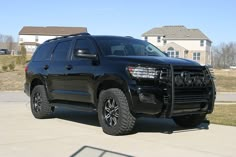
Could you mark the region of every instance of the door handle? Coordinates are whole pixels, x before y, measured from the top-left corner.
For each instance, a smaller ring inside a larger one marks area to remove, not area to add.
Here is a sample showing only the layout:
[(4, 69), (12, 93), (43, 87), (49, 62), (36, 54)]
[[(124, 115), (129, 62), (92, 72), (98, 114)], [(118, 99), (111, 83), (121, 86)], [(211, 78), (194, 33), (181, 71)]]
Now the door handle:
[(48, 65), (44, 65), (43, 69), (44, 67), (44, 70), (46, 70), (50, 67)]
[(72, 69), (72, 65), (67, 65), (64, 67), (68, 70), (71, 70)]

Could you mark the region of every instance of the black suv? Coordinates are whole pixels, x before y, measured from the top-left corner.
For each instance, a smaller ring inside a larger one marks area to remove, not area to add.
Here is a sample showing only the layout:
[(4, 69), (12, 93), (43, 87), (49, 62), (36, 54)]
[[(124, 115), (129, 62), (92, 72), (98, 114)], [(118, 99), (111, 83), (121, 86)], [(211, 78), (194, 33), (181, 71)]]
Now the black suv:
[(183, 127), (194, 127), (200, 124), (205, 118), (207, 114), (212, 113), (216, 94), (212, 75), (208, 67), (200, 65), (194, 61), (178, 58), (170, 58), (164, 53), (148, 42), (130, 37), (104, 36), (93, 36), (87, 33), (81, 33), (48, 40), (39, 46), (25, 70), (26, 74), (25, 93), (30, 96), (31, 108), (34, 117), (41, 119), (51, 117), (55, 107), (65, 106), (88, 111), (94, 110), (98, 112), (98, 118), (104, 132), (111, 135), (120, 135), (130, 133), (135, 124), (136, 117), (151, 115), (158, 117), (171, 118), (179, 125)]

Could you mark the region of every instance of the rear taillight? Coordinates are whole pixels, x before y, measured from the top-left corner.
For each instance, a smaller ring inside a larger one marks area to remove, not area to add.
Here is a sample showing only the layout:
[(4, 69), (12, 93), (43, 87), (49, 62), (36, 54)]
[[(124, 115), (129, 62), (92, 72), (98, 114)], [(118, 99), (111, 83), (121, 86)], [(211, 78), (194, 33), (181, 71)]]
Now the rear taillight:
[(25, 72), (29, 71), (28, 70), (28, 65), (26, 65), (25, 68)]

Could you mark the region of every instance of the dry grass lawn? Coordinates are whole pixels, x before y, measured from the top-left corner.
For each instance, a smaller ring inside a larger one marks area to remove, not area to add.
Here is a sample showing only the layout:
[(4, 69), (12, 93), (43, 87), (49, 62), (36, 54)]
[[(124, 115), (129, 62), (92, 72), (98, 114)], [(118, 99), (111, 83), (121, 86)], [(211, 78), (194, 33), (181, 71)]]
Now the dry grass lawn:
[(24, 69), (24, 65), (16, 65), (15, 69), (14, 71), (10, 71), (8, 70), (7, 72), (3, 72), (2, 67), (4, 65), (8, 65), (13, 62), (15, 63), (16, 59), (16, 56), (5, 55), (1, 55), (0, 58), (0, 90), (3, 91), (19, 90), (23, 90), (24, 82), (25, 78)]
[(213, 114), (211, 114), (207, 116), (211, 123), (225, 125), (236, 126), (236, 104), (232, 104), (234, 105), (216, 105), (214, 110)]
[(236, 92), (236, 70), (217, 70), (215, 69), (214, 71), (216, 79), (215, 81), (217, 90), (219, 92)]
[(6, 72), (0, 72), (0, 91), (8, 91), (19, 90), (23, 90), (24, 83), (25, 79), (24, 69), (23, 66), (17, 66), (15, 70), (14, 71)]

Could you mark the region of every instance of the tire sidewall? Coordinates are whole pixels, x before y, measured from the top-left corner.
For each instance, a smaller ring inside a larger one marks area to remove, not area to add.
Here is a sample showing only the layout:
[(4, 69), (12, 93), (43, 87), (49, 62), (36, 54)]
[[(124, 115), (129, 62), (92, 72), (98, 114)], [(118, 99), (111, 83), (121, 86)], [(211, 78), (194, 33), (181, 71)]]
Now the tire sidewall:
[[(104, 132), (110, 134), (116, 134), (118, 133), (121, 126), (122, 116), (121, 103), (118, 98), (115, 94), (115, 93), (108, 91), (102, 91), (101, 95), (99, 96), (98, 111), (98, 116), (100, 123), (100, 124), (102, 127)], [(105, 119), (104, 114), (104, 108), (106, 100), (108, 99), (110, 98), (114, 99), (119, 108), (119, 115), (118, 120), (116, 125), (112, 127), (108, 125)]]
[(31, 110), (33, 115), (37, 118), (39, 117), (39, 112), (36, 112), (35, 110), (34, 101), (34, 97), (36, 93), (40, 93), (41, 94), (40, 90), (39, 89), (37, 85), (33, 90), (30, 97), (31, 105)]
[[(32, 92), (30, 96), (31, 111), (35, 118), (41, 119), (46, 118), (47, 118), (51, 117), (51, 113), (52, 113), (50, 105), (48, 102), (48, 100), (46, 96), (46, 93), (44, 87), (45, 86), (39, 85), (35, 87)], [(40, 93), (41, 98), (42, 100), (40, 112), (36, 112), (35, 110), (34, 103), (34, 96), (36, 93)]]

